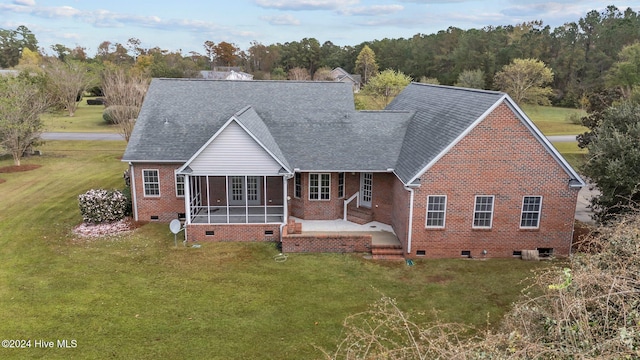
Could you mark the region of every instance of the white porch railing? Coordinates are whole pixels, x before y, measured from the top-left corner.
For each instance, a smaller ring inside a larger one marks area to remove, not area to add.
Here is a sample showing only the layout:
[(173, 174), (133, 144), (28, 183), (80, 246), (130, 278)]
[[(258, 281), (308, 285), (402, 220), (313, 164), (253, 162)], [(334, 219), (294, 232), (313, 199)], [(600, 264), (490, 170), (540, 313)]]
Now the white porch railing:
[(356, 199), (356, 205), (359, 209), (360, 205), (359, 200), (359, 191), (358, 191), (348, 199), (347, 198), (344, 202), (343, 209), (343, 220), (346, 221), (347, 221), (347, 207), (349, 203)]

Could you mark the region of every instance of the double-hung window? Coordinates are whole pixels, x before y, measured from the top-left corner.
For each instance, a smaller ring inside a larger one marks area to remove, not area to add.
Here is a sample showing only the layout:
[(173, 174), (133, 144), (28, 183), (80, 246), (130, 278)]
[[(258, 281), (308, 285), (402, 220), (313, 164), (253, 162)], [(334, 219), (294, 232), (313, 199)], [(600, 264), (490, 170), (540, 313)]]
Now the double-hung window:
[(520, 228), (530, 228), (534, 229), (539, 227), (540, 221), (541, 210), (542, 196), (524, 196), (523, 199)]
[(338, 198), (343, 198), (345, 195), (344, 191), (345, 187), (345, 174), (344, 172), (340, 172), (339, 174), (338, 172)]
[(309, 176), (309, 200), (330, 200), (330, 173), (310, 173)]
[(176, 186), (176, 196), (179, 197), (184, 197), (185, 195), (185, 176), (177, 173), (175, 182)]
[(296, 172), (294, 175), (294, 197), (296, 198), (300, 198), (301, 196), (301, 192), (302, 186), (301, 181), (302, 183), (302, 176), (300, 172)]
[(446, 201), (447, 199), (445, 195), (428, 195), (427, 200), (426, 228), (445, 228), (446, 210)]
[(147, 170), (143, 170), (143, 180), (144, 196), (155, 197), (160, 196), (159, 177), (159, 171), (155, 169), (149, 169)]
[(492, 221), (494, 206), (494, 195), (476, 195), (475, 198), (475, 202), (473, 222), (473, 228), (481, 228), (490, 229), (492, 226)]

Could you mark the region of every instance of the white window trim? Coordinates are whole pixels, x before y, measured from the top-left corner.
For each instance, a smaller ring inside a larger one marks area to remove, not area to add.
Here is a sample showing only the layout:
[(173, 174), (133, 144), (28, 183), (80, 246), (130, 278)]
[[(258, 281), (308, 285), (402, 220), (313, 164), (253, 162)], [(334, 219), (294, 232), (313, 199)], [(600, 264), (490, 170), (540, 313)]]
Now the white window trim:
[[(308, 186), (309, 193), (308, 196), (309, 201), (330, 201), (331, 199), (331, 174), (329, 173), (309, 173)], [(311, 196), (311, 176), (313, 175), (318, 175), (318, 199), (312, 199)], [(322, 176), (327, 174), (329, 182), (328, 191), (328, 198), (326, 199), (322, 199)]]
[[(345, 198), (346, 184), (346, 177), (345, 172), (339, 172), (338, 175), (338, 198), (340, 199)], [(340, 183), (340, 174), (342, 174), (342, 185)], [(340, 187), (342, 186), (342, 194), (340, 197)]]
[[(542, 212), (543, 196), (539, 195), (524, 195), (522, 199), (521, 211), (520, 222), (520, 228), (523, 229), (539, 229), (540, 225)], [(522, 226), (522, 217), (524, 214), (524, 201), (526, 197), (535, 197), (540, 198), (540, 202), (538, 212), (537, 226)]]
[[(297, 171), (294, 175), (294, 188), (293, 190), (294, 198), (301, 198), (302, 194), (302, 174), (298, 172)], [(297, 194), (297, 187), (301, 188), (300, 189), (300, 194)], [(299, 177), (299, 182), (297, 181), (298, 179)]]
[[(495, 207), (495, 195), (476, 195), (474, 198), (473, 210), (472, 223), (472, 228), (475, 229), (492, 229), (493, 223), (493, 219)], [(477, 199), (480, 197), (491, 197), (492, 199), (491, 213), (490, 220), (490, 226), (476, 226), (475, 223), (475, 219), (476, 209)]]
[[(425, 221), (425, 228), (432, 229), (440, 229), (445, 228), (446, 224), (446, 216), (447, 204), (448, 198), (447, 200), (447, 195), (428, 195), (427, 198), (426, 206)], [(432, 197), (444, 197), (444, 208), (442, 211), (436, 211), (438, 212), (443, 212), (444, 214), (443, 218), (443, 222), (441, 226), (427, 225), (429, 210), (429, 198), (431, 198)]]
[[(160, 185), (160, 171), (157, 169), (141, 169), (143, 188), (143, 193), (144, 197), (150, 197), (157, 198), (161, 196)], [(157, 183), (158, 187), (158, 194), (156, 195), (148, 195), (146, 185), (152, 183), (147, 183), (145, 180), (145, 171), (155, 171), (157, 175), (158, 181)]]
[[(185, 197), (185, 175), (177, 174), (175, 176), (175, 185), (176, 197), (183, 198)], [(182, 179), (183, 191), (182, 189), (183, 193), (182, 195), (179, 194), (178, 189), (178, 178), (180, 178), (180, 176), (183, 180)]]

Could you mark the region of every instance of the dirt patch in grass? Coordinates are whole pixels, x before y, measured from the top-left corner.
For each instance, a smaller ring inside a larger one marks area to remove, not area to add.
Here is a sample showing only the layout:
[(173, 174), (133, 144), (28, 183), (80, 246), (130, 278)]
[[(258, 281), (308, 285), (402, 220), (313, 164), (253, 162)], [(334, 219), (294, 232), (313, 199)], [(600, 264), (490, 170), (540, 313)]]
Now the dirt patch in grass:
[(41, 167), (41, 165), (34, 164), (30, 164), (28, 165), (23, 165), (17, 166), (15, 165), (3, 167), (0, 167), (0, 173), (11, 173), (28, 171), (36, 169)]
[(442, 284), (447, 283), (453, 280), (453, 276), (449, 275), (435, 275), (431, 276), (429, 276), (425, 279), (429, 282), (432, 283)]
[(7, 181), (3, 179), (0, 179), (0, 184), (1, 184)]

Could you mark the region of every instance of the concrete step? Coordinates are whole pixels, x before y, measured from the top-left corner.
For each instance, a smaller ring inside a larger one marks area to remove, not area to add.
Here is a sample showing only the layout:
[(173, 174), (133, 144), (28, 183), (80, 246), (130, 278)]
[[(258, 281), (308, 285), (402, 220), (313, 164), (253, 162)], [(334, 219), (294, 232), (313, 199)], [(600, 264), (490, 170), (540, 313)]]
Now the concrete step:
[(349, 206), (347, 210), (347, 220), (362, 225), (373, 221), (373, 213), (371, 209), (365, 208), (362, 207), (358, 208), (354, 206)]
[(372, 246), (371, 251), (372, 255), (397, 255), (404, 256), (404, 251), (401, 249), (380, 248), (373, 247)]

